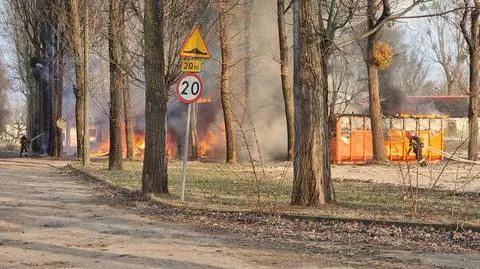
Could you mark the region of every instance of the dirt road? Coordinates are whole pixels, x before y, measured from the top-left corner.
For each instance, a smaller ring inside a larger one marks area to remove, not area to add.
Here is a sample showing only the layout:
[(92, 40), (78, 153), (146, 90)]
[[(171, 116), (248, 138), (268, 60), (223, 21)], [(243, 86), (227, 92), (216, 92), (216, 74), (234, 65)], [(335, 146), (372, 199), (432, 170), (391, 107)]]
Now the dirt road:
[(7, 268), (207, 268), (313, 268), (323, 264), (330, 265), (331, 261), (312, 260), (297, 253), (239, 246), (235, 244), (234, 238), (215, 236), (199, 231), (195, 226), (159, 223), (130, 210), (106, 203), (102, 193), (98, 193), (61, 171), (39, 161), (35, 164), (27, 163), (26, 159), (0, 160), (0, 268)]
[(137, 210), (111, 201), (106, 193), (65, 171), (40, 160), (16, 159), (0, 159), (0, 268), (176, 268), (180, 269), (199, 268), (415, 268), (473, 268), (480, 263), (480, 258), (471, 254), (439, 253), (426, 253), (418, 251), (392, 250), (382, 249), (382, 246), (367, 248), (371, 256), (356, 256), (355, 251), (359, 246), (349, 246), (319, 242), (315, 247), (317, 251), (306, 251), (282, 246), (277, 242), (271, 244), (267, 241), (260, 244), (241, 235), (216, 233), (192, 224), (163, 223), (159, 218), (142, 214)]

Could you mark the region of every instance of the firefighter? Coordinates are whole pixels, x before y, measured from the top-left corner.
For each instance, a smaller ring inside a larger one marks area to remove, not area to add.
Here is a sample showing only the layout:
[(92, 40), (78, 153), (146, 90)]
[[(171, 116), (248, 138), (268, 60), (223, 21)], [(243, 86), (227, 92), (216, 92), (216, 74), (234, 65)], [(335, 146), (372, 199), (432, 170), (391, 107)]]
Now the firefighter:
[(423, 167), (428, 166), (422, 154), (422, 149), (424, 145), (420, 138), (416, 133), (412, 132), (407, 132), (406, 135), (409, 140), (409, 149), (407, 155), (409, 155), (410, 151), (414, 150), (412, 151), (415, 153), (416, 159), (422, 168)]
[(25, 134), (22, 134), (22, 136), (20, 140), (21, 149), (20, 152), (19, 157), (22, 157), (22, 153), (24, 152), (28, 152), (28, 146), (30, 142), (30, 139), (29, 141)]

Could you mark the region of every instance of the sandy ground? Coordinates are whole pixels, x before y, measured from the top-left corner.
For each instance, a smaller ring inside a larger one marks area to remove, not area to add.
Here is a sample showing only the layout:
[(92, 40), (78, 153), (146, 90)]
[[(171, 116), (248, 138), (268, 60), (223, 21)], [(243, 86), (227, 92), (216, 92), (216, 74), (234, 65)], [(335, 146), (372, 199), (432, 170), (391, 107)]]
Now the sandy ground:
[(339, 180), (356, 180), (375, 183), (386, 183), (398, 185), (410, 184), (410, 180), (414, 186), (418, 182), (419, 187), (429, 188), (433, 187), (443, 189), (473, 192), (480, 192), (480, 165), (473, 165), (454, 162), (448, 162), (444, 161), (439, 163), (430, 163), (428, 167), (420, 167), (415, 163), (410, 163), (407, 167), (407, 163), (400, 163), (384, 165), (332, 165), (332, 178)]
[(417, 250), (387, 249), (381, 246), (369, 246), (372, 254), (368, 256), (352, 256), (358, 246), (332, 244), (325, 242), (319, 243), (324, 250), (335, 249), (335, 251), (322, 253), (306, 252), (288, 247), (289, 242), (279, 243), (259, 243), (234, 234), (210, 232), (193, 224), (164, 223), (153, 216), (144, 215), (133, 208), (128, 208), (108, 197), (106, 193), (60, 169), (66, 163), (12, 158), (0, 160), (0, 268), (196, 268), (440, 268), (480, 268), (480, 257), (475, 253), (422, 252)]
[[(391, 162), (384, 164), (333, 164), (331, 167), (332, 178), (336, 180), (348, 180), (377, 183), (382, 183), (398, 185), (410, 184), (417, 185), (422, 188), (435, 188), (445, 190), (456, 190), (462, 192), (480, 192), (480, 165), (475, 165), (447, 160), (435, 163), (428, 163), (428, 167), (419, 167), (416, 162), (411, 161), (407, 164), (406, 162)], [(269, 177), (273, 179), (279, 179), (285, 175), (289, 180), (293, 180), (293, 168), (291, 164), (276, 162), (266, 163), (263, 166)], [(204, 165), (200, 162), (189, 162), (188, 170), (209, 170), (226, 172), (231, 171), (237, 171), (248, 172), (252, 171), (250, 164), (244, 164), (240, 167), (233, 167)], [(182, 169), (182, 162), (174, 160), (169, 162), (169, 169)], [(262, 168), (257, 164), (257, 172)]]

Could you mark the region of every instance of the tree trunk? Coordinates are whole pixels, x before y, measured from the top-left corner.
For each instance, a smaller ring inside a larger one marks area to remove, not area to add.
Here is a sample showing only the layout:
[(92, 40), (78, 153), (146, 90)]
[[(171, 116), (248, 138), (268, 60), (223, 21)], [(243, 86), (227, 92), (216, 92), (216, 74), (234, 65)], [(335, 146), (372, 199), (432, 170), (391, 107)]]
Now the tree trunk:
[(52, 12), (52, 20), (55, 28), (54, 35), (54, 43), (55, 52), (53, 61), (54, 63), (53, 70), (53, 120), (52, 124), (53, 130), (53, 136), (52, 155), (57, 158), (61, 157), (63, 153), (63, 132), (62, 128), (58, 127), (58, 121), (62, 119), (63, 89), (64, 61), (63, 59), (65, 50), (65, 33), (59, 29), (64, 26), (58, 18), (66, 16), (66, 1), (56, 0), (51, 2), (55, 6), (57, 6), (58, 13), (54, 13), (55, 8), (51, 8)]
[(295, 134), (294, 177), (291, 205), (316, 206), (334, 201), (330, 175), (330, 170), (328, 154), (328, 137), (327, 133), (328, 109), (328, 89), (325, 89), (324, 83), (321, 45), (318, 41), (318, 35), (316, 31), (322, 18), (318, 18), (320, 1), (310, 0), (295, 0), (293, 4), (294, 20), (294, 43), (294, 79), (295, 89), (294, 93), (295, 111)]
[(80, 27), (80, 16), (78, 0), (70, 0), (70, 21), (71, 37), (72, 47), (74, 55), (75, 67), (76, 85), (74, 85), (74, 91), (76, 99), (75, 108), (76, 125), (77, 143), (77, 153), (80, 158), (84, 157), (83, 156), (84, 127), (83, 129), (84, 122), (84, 113), (83, 109), (84, 107), (85, 93), (84, 76), (83, 53), (82, 39)]
[[(123, 91), (123, 102), (125, 125), (126, 149), (126, 159), (131, 160), (135, 159), (134, 136), (134, 131), (132, 110), (131, 103), (131, 93), (129, 79), (129, 75), (133, 67), (128, 56), (128, 47), (126, 42), (122, 42), (123, 55), (122, 53), (124, 63), (123, 66), (125, 68), (122, 79)], [(125, 21), (126, 10), (126, 6), (128, 2), (122, 0), (122, 28), (125, 29)], [(123, 34), (125, 35), (125, 30)]]
[(122, 86), (122, 60), (123, 50), (122, 41), (124, 29), (123, 28), (123, 5), (120, 0), (110, 0), (109, 25), (109, 45), (110, 67), (110, 138), (109, 161), (109, 170), (122, 170), (123, 166), (122, 151), (122, 145), (121, 118), (123, 89)]
[(226, 145), (227, 149), (226, 160), (227, 163), (236, 163), (236, 150), (234, 133), (232, 108), (231, 99), (231, 94), (229, 90), (229, 83), (228, 85), (229, 77), (228, 54), (228, 41), (226, 13), (227, 12), (226, 1), (220, 1), (218, 5), (219, 5), (219, 32), (220, 38), (221, 58), (221, 85), (220, 83), (221, 91), (221, 99), (223, 111), (225, 127), (226, 139)]
[(84, 93), (83, 112), (84, 116), (83, 121), (84, 136), (83, 137), (82, 146), (84, 150), (82, 158), (82, 163), (83, 167), (87, 167), (90, 162), (89, 140), (90, 136), (89, 129), (89, 87), (88, 83), (89, 53), (89, 26), (89, 9), (88, 0), (83, 0), (84, 18), (83, 28), (84, 32), (83, 37), (83, 72), (84, 70), (83, 79)]
[(142, 183), (142, 189), (143, 193), (168, 193), (167, 155), (166, 132), (166, 118), (167, 112), (168, 90), (165, 84), (165, 78), (164, 73), (158, 70), (164, 70), (164, 41), (163, 24), (164, 4), (163, 0), (144, 0), (144, 40), (145, 58), (144, 62), (145, 70), (146, 92), (145, 125), (145, 150)]
[(470, 57), (470, 65), (469, 106), (468, 110), (469, 132), (468, 157), (469, 160), (477, 160), (478, 156), (478, 135), (479, 137), (478, 108), (479, 102), (478, 98), (480, 83), (480, 79), (479, 75), (480, 69), (480, 27), (479, 23), (480, 11), (480, 1), (476, 0), (475, 3), (475, 7), (471, 12), (471, 40), (469, 49)]
[(134, 153), (134, 142), (133, 144), (134, 137), (133, 122), (132, 117), (131, 100), (130, 91), (130, 87), (127, 75), (125, 75), (122, 82), (123, 86), (123, 92), (124, 110), (125, 124), (126, 146), (127, 154), (126, 152), (126, 157), (128, 160), (132, 160), (135, 158)]
[[(367, 46), (366, 59), (368, 78), (370, 112), (373, 147), (373, 159), (376, 161), (385, 161), (384, 146), (385, 148), (382, 123), (383, 116), (381, 108), (379, 85), (379, 74), (378, 67), (375, 63), (373, 54), (376, 37), (376, 33), (367, 36)], [(367, 9), (368, 19), (368, 28), (371, 29), (375, 27), (375, 17), (377, 9), (375, 0), (369, 0)]]
[(373, 49), (374, 43), (373, 36), (371, 39), (369, 36), (368, 40), (367, 51), (369, 59), (367, 63), (368, 80), (369, 92), (370, 112), (372, 133), (373, 147), (373, 154), (374, 160), (379, 161), (385, 160), (384, 151), (384, 140), (382, 122), (382, 114), (380, 98), (379, 85), (379, 74), (378, 67), (373, 61)]
[(293, 94), (291, 86), (288, 79), (289, 62), (288, 55), (288, 50), (287, 37), (285, 27), (284, 4), (284, 0), (277, 0), (277, 12), (278, 28), (279, 36), (280, 58), (280, 64), (281, 78), (282, 88), (284, 100), (286, 121), (287, 125), (287, 139), (288, 143), (287, 148), (287, 159), (291, 161), (294, 156), (294, 109)]
[[(64, 49), (60, 48), (57, 55), (55, 60), (54, 89), (54, 135), (53, 152), (53, 156), (57, 158), (61, 157), (63, 152), (63, 144), (62, 133), (63, 135), (62, 128), (57, 127), (57, 123), (62, 117), (62, 107), (63, 85), (63, 50)], [(64, 42), (59, 40), (56, 42)], [(64, 46), (61, 43), (60, 46)]]
[(470, 86), (468, 114), (469, 128), (468, 160), (477, 160), (478, 154), (478, 137), (479, 133), (478, 112), (478, 104), (479, 106), (478, 97), (479, 77), (478, 73), (480, 70), (478, 60), (479, 62), (479, 55), (476, 55), (472, 60), (475, 58), (475, 67), (471, 66), (470, 70), (470, 84), (474, 86)]
[(251, 119), (252, 115), (252, 111), (251, 100), (252, 96), (251, 87), (251, 83), (252, 63), (251, 58), (252, 54), (251, 45), (252, 42), (251, 37), (252, 30), (251, 26), (252, 20), (252, 13), (254, 4), (254, 0), (248, 0), (245, 2), (244, 13), (244, 30), (245, 38), (244, 55), (245, 59), (244, 66), (244, 72), (245, 100), (245, 109), (244, 113), (247, 113), (247, 118)]

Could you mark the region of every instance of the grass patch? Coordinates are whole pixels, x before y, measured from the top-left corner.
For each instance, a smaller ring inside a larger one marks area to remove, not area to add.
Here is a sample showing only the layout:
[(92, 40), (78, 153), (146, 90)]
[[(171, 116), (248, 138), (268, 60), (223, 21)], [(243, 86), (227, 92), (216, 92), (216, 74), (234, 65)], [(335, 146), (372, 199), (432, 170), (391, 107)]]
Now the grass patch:
[[(413, 214), (410, 209), (412, 203), (404, 187), (391, 184), (376, 184), (362, 181), (342, 180), (334, 180), (336, 203), (332, 205), (327, 205), (319, 209), (294, 207), (289, 205), (292, 185), (292, 173), (285, 170), (285, 164), (272, 164), (265, 168), (265, 176), (260, 180), (256, 180), (250, 166), (242, 165), (231, 165), (216, 163), (189, 162), (187, 170), (186, 200), (183, 204), (180, 200), (181, 188), (181, 162), (171, 162), (169, 168), (169, 188), (170, 194), (158, 196), (154, 198), (172, 205), (199, 209), (216, 210), (249, 211), (255, 210), (271, 212), (303, 214), (318, 216), (347, 217), (377, 219), (429, 221), (444, 223), (460, 223), (472, 225), (480, 225), (480, 194), (474, 193), (453, 194), (452, 192), (435, 190), (429, 191), (422, 189), (418, 189), (417, 213)], [(103, 160), (93, 162), (86, 172), (112, 185), (130, 190), (141, 190), (142, 162), (138, 161), (125, 161), (123, 171), (107, 171), (108, 162)], [(78, 163), (73, 163), (74, 167), (82, 169)]]

